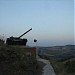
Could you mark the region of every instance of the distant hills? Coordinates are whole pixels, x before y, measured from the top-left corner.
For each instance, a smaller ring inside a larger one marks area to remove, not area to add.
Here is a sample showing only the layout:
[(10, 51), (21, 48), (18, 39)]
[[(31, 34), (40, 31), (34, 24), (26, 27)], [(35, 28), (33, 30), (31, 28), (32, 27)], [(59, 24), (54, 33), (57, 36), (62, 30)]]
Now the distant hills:
[(39, 56), (46, 57), (50, 58), (48, 59), (57, 60), (63, 60), (75, 57), (75, 45), (67, 45), (63, 46), (58, 46), (46, 47), (42, 47), (38, 48), (38, 52)]

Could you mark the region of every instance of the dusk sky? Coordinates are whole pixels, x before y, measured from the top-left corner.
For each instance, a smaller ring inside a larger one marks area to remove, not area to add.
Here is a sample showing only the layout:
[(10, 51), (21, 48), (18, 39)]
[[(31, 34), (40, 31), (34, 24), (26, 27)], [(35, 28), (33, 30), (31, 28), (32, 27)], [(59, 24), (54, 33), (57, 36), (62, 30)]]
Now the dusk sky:
[(38, 46), (52, 46), (61, 45), (74, 44), (74, 31), (75, 33), (74, 28), (75, 28), (74, 25), (74, 0), (0, 0), (0, 35), (1, 37), (4, 33), (4, 37), (7, 38), (11, 36), (17, 37), (19, 36), (29, 29), (32, 28), (32, 31), (31, 31), (22, 37), (23, 38), (27, 38), (28, 40), (28, 41), (27, 45), (31, 46), (35, 46), (35, 44), (33, 40), (36, 39), (37, 39), (38, 42), (37, 43)]

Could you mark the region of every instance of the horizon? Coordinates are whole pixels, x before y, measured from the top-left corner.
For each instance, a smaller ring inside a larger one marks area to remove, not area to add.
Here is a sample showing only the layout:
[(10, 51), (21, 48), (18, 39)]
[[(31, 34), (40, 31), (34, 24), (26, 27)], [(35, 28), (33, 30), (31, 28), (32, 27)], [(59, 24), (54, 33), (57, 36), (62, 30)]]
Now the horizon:
[[(22, 37), (23, 38), (27, 38), (28, 40), (28, 41), (27, 45), (30, 46), (57, 46), (62, 45), (73, 44), (75, 45), (75, 37), (74, 33), (75, 33), (74, 27), (75, 29), (74, 22), (75, 22), (74, 19), (75, 15), (74, 17), (74, 10), (75, 12), (74, 8), (75, 8), (74, 4), (74, 0), (65, 0), (61, 1), (57, 0), (49, 0), (51, 1), (47, 0), (48, 1), (44, 0), (45, 1), (39, 0), (41, 1), (37, 0), (36, 1), (32, 0), (24, 1), (18, 0), (14, 1), (16, 0), (11, 1), (7, 0), (0, 0), (0, 11), (1, 9), (0, 16), (0, 36), (4, 36), (5, 39), (12, 36), (14, 37), (18, 37), (26, 31), (31, 28), (32, 28), (32, 31), (31, 31)], [(37, 43), (35, 45), (34, 40), (35, 39), (37, 39)]]

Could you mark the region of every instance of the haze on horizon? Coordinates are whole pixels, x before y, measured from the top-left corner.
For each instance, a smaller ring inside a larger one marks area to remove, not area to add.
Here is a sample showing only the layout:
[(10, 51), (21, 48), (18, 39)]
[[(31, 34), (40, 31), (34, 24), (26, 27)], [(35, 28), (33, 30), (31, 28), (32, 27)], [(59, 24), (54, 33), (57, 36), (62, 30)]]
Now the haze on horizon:
[(0, 35), (3, 35), (4, 33), (5, 38), (12, 36), (17, 37), (19, 36), (29, 29), (32, 28), (32, 31), (31, 31), (25, 35), (24, 34), (23, 38), (27, 38), (28, 40), (28, 45), (31, 46), (35, 46), (35, 44), (33, 40), (36, 39), (38, 40), (37, 45), (40, 46), (50, 46), (61, 45), (74, 44), (75, 40), (74, 39), (75, 35), (74, 34), (75, 30), (74, 32), (75, 25), (74, 27), (74, 0), (34, 0), (36, 1), (32, 0), (9, 0), (11, 1), (7, 0), (0, 0)]

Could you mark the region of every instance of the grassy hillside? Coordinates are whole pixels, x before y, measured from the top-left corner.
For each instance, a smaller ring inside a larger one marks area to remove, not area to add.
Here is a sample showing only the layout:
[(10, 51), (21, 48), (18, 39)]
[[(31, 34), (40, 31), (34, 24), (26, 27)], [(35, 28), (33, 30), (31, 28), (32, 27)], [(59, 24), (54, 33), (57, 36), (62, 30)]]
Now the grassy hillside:
[(50, 60), (51, 63), (57, 75), (75, 75), (75, 58), (67, 60), (66, 60), (62, 62), (63, 61), (56, 61)]
[(3, 45), (5, 46), (0, 46), (0, 75), (36, 75), (37, 73), (37, 71), (38, 73), (40, 69), (41, 70), (37, 61), (35, 57), (31, 56), (27, 56), (25, 52), (22, 48), (18, 47), (7, 46)]

